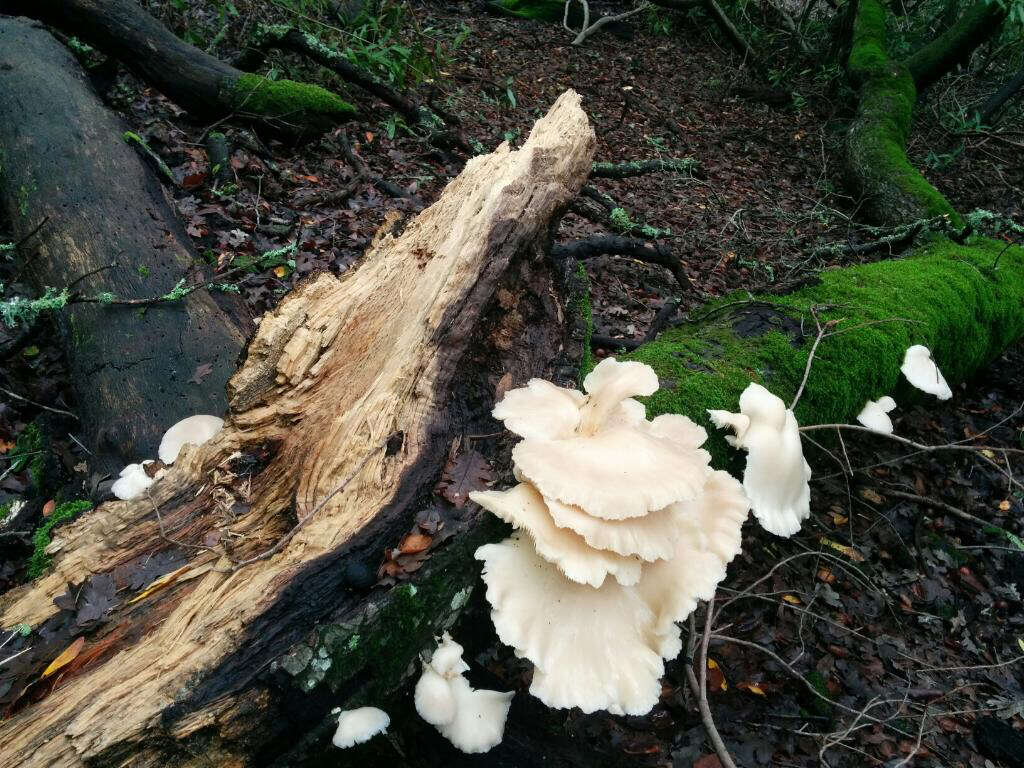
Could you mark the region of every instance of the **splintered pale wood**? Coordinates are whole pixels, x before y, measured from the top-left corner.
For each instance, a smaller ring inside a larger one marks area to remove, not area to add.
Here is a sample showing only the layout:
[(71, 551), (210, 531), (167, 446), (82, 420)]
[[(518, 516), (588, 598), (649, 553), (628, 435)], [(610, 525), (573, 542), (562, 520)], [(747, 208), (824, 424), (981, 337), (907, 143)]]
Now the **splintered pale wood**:
[[(236, 561), (264, 552), (351, 474), (355, 478), (272, 557), (235, 571), (224, 556), (215, 569), (142, 601), (137, 613), (118, 617), (144, 629), (135, 640), (0, 725), (0, 742), (19, 765), (78, 766), (90, 761), (121, 765), (154, 765), (160, 739), (180, 739), (217, 717), (216, 708), (184, 720), (169, 734), (160, 716), (187, 694), (191, 684), (235, 650), (246, 626), (271, 604), (305, 562), (348, 545), (378, 516), (387, 514), (416, 470), (431, 458), (439, 469), (446, 456), (433, 454), (452, 398), (452, 381), (497, 284), (514, 256), (535, 253), (546, 245), (550, 222), (578, 192), (590, 171), (595, 139), (576, 92), (563, 93), (518, 152), (502, 145), (492, 154), (472, 159), (436, 202), (416, 217), (400, 235), (380, 234), (357, 269), (340, 279), (324, 274), (295, 292), (261, 322), (245, 361), (228, 385), (230, 408), (226, 427), (216, 439), (183, 455), (167, 477), (152, 487), (152, 498), (110, 503), (55, 533), (53, 572), (0, 600), (0, 624), (24, 622), (37, 626), (56, 611), (51, 600), (67, 587), (149, 551), (161, 537), (153, 507), (159, 506), (166, 534), (199, 543), (205, 530), (224, 525), (223, 482), (232, 453), (273, 445), (273, 457), (246, 489), (248, 508), (229, 523)], [(386, 439), (397, 432), (404, 437), (398, 452), (385, 451)], [(195, 564), (213, 555), (196, 549)]]

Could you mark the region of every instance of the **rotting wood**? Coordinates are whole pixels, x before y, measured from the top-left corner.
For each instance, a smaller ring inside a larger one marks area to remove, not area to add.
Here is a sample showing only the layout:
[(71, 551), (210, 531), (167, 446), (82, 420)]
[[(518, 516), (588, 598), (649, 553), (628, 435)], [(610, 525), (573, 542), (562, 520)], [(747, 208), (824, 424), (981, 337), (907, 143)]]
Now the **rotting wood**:
[[(228, 385), (230, 408), (226, 427), (213, 441), (183, 454), (147, 499), (109, 503), (54, 534), (54, 572), (0, 599), (0, 625), (56, 621), (52, 599), (72, 585), (177, 541), (187, 545), (192, 572), (129, 607), (123, 603), (107, 622), (127, 629), (106, 655), (0, 726), (0, 740), (18, 765), (247, 765), (257, 756), (265, 763), (282, 726), (298, 727), (260, 675), (325, 615), (343, 616), (367, 600), (365, 594), (345, 591), (349, 564), (371, 562), (410, 522), (414, 504), (430, 492), (453, 440), (467, 425), (480, 433), (501, 379), (521, 383), (538, 373), (568, 384), (577, 368), (552, 366), (566, 350), (566, 308), (557, 298), (547, 251), (551, 228), (588, 177), (596, 140), (575, 92), (563, 94), (517, 152), (503, 145), (490, 155), (473, 158), (433, 205), (410, 222), (401, 235), (379, 233), (360, 268), (340, 279), (324, 274), (297, 290), (263, 319), (242, 366)], [(216, 548), (228, 546), (235, 561), (264, 552), (364, 461), (353, 482), (307, 522), (275, 556), (238, 570)], [(409, 657), (391, 661), (405, 667), (430, 640), (432, 625), (424, 624), (414, 633), (394, 633)], [(246, 458), (262, 456), (260, 467), (245, 473)], [(403, 437), (379, 449), (396, 432)]]

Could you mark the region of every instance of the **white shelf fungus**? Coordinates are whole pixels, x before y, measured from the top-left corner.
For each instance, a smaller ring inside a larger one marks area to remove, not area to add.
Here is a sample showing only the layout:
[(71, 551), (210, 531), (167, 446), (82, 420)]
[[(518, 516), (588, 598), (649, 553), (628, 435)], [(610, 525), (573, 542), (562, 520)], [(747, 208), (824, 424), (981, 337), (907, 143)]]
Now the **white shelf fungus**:
[(914, 345), (907, 349), (901, 369), (904, 375), (913, 386), (942, 400), (946, 400), (952, 398), (952, 392), (948, 384), (932, 358), (930, 350), (922, 345)]
[(860, 424), (874, 431), (887, 434), (893, 434), (893, 424), (889, 413), (896, 408), (896, 402), (890, 396), (884, 396), (875, 401), (868, 400), (863, 408), (856, 418)]
[(147, 473), (145, 467), (154, 461), (147, 460), (140, 463), (129, 464), (120, 471), (119, 478), (111, 485), (111, 491), (117, 499), (128, 500), (133, 499), (139, 496), (164, 474), (164, 469), (159, 470), (152, 478)]
[(385, 733), (390, 723), (390, 718), (384, 711), (373, 707), (362, 707), (357, 709), (342, 711), (338, 718), (338, 726), (332, 740), (333, 745), (340, 748), (348, 748), (367, 741), (377, 734)]
[(787, 537), (797, 532), (809, 513), (811, 469), (804, 459), (797, 421), (792, 411), (787, 409), (784, 402), (761, 385), (751, 382), (740, 396), (740, 414), (714, 409), (708, 411), (711, 420), (719, 428), (731, 427), (735, 434), (726, 438), (733, 447), (745, 449), (748, 453), (743, 479), (743, 487), (750, 502), (751, 509), (763, 528), (776, 535)]
[(424, 720), (432, 725), (460, 751), (471, 754), (487, 752), (502, 741), (505, 723), (514, 693), (473, 689), (462, 674), (469, 668), (462, 658), (463, 648), (445, 632), (429, 663), (423, 663), (423, 671), (415, 689), (414, 701), (417, 712)]
[(507, 491), (473, 492), (470, 498), (518, 529), (509, 539), (477, 549), (498, 638), (535, 665), (530, 691), (548, 706), (625, 714), (646, 714), (658, 700), (665, 659), (676, 657), (682, 646), (677, 622), (686, 618), (700, 599), (709, 599), (741, 545), (741, 527), (750, 507), (739, 483), (726, 473), (711, 471), (709, 454), (700, 448), (707, 436), (705, 430), (682, 415), (667, 414), (648, 421), (644, 406), (632, 397), (652, 395), (658, 388), (657, 376), (648, 365), (609, 358), (601, 362), (583, 381), (587, 395), (534, 379), (525, 387), (509, 391), (493, 412), (509, 429), (524, 438), (513, 450), (514, 474), (520, 483)]
[(172, 464), (176, 459), (182, 447), (187, 444), (200, 445), (214, 436), (223, 426), (224, 422), (221, 418), (210, 415), (194, 415), (181, 420), (168, 429), (162, 437), (158, 450), (159, 459), (166, 464)]

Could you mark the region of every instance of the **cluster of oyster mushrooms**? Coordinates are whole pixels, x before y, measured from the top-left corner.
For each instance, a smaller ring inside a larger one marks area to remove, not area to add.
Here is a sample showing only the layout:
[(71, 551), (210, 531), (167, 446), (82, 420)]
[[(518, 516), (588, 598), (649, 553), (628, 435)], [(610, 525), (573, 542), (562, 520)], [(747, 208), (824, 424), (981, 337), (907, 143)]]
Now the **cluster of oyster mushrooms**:
[(644, 406), (633, 397), (652, 395), (658, 388), (657, 374), (647, 365), (608, 358), (584, 379), (586, 394), (537, 379), (506, 394), (493, 413), (521, 438), (512, 454), (518, 485), (506, 491), (473, 492), (471, 499), (518, 529), (509, 539), (477, 549), (499, 639), (535, 665), (530, 691), (548, 706), (625, 714), (646, 714), (658, 700), (664, 660), (674, 658), (682, 648), (678, 622), (688, 617), (700, 599), (710, 599), (741, 545), (741, 528), (750, 507), (741, 485), (726, 472), (711, 470), (709, 454), (700, 447), (707, 438), (705, 430), (682, 415), (667, 414), (648, 421)]

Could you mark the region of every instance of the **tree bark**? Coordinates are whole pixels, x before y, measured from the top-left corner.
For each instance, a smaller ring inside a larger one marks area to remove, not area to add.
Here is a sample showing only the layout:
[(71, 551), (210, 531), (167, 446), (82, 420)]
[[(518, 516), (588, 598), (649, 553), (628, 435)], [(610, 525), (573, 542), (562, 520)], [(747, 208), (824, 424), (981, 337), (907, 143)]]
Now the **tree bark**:
[(180, 39), (132, 0), (12, 0), (13, 11), (38, 19), (79, 37), (119, 60), (183, 108), (199, 117), (216, 118), (232, 115), (259, 120), (285, 133), (296, 134), (323, 130), (354, 116), (356, 109), (335, 94), (318, 86), (286, 80), (273, 80), (243, 72)]
[[(124, 127), (103, 107), (71, 53), (37, 25), (24, 20), (0, 17), (0, 158), (0, 202), (19, 239), (45, 220), (44, 226), (22, 247), (29, 274), (39, 286), (60, 289), (81, 277), (74, 290), (93, 295), (108, 292), (119, 298), (160, 296), (169, 293), (199, 259), (158, 183), (137, 153), (120, 138)], [(224, 300), (238, 320), (234, 320), (206, 292), (196, 292), (177, 302), (156, 304), (141, 312), (136, 307), (96, 304), (72, 304), (60, 313), (58, 322), (71, 369), (71, 379), (85, 438), (99, 468), (114, 471), (129, 462), (154, 457), (162, 432), (177, 420), (196, 413), (222, 413), (227, 406), (222, 388), (234, 369), (247, 332), (240, 305)], [(208, 374), (198, 382), (189, 381), (199, 365), (210, 365)]]
[[(488, 534), (476, 511), (439, 503), (432, 490), (449, 454), (494, 427), (489, 413), (497, 386), (520, 385), (536, 374), (569, 384), (579, 369), (564, 320), (572, 309), (560, 299), (549, 260), (550, 228), (582, 186), (590, 170), (596, 139), (575, 93), (567, 92), (538, 123), (522, 149), (473, 158), (437, 200), (396, 235), (381, 232), (358, 269), (340, 279), (324, 274), (297, 290), (262, 320), (244, 363), (228, 384), (230, 410), (225, 428), (209, 443), (185, 452), (145, 499), (107, 504), (53, 534), (54, 572), (0, 599), (0, 626), (26, 622), (36, 629), (22, 669), (14, 671), (13, 691), (36, 680), (0, 730), (5, 759), (22, 766), (188, 766), (268, 764), (310, 733), (314, 744), (330, 725), (330, 708), (386, 695), (415, 667), (416, 658), (454, 618), (470, 593), (473, 542)], [(424, 506), (441, 513), (452, 536), (411, 583), (371, 592), (382, 550), (395, 546)], [(89, 595), (100, 579), (120, 579), (158, 551), (185, 563), (145, 589), (125, 589), (99, 620), (68, 600), (52, 603), (72, 583), (72, 595)], [(39, 673), (77, 636), (86, 636), (85, 662), (40, 682)], [(330, 630), (310, 658), (308, 643), (316, 623)], [(340, 655), (327, 661), (323, 642)]]

